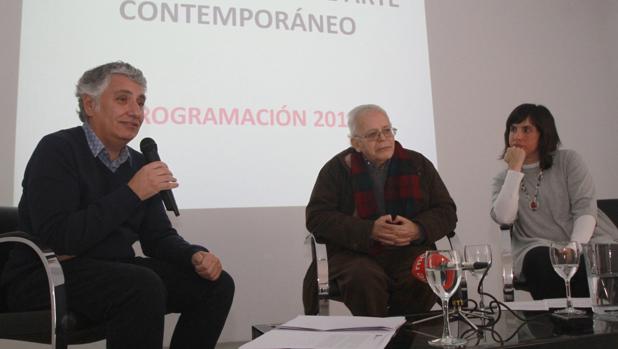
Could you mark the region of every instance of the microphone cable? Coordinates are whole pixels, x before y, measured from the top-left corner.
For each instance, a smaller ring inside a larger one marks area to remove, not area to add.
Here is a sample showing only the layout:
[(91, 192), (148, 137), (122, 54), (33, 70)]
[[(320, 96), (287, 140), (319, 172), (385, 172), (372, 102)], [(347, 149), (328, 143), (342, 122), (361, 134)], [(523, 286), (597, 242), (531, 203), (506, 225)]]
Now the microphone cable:
[[(521, 316), (503, 302), (499, 301), (496, 297), (489, 293), (481, 291), (481, 286), (490, 269), (488, 267), (481, 277), (477, 288), (477, 292), (479, 295), (486, 296), (491, 299), (488, 305), (488, 311), (482, 311), (485, 313), (495, 315), (495, 317), (483, 322), (483, 324), (477, 325), (478, 329), (471, 328), (461, 333), (461, 337), (465, 339), (471, 339), (473, 335), (477, 337), (477, 341), (476, 345), (480, 344), (480, 340), (482, 339), (482, 332), (485, 331), (490, 332), (493, 340), (497, 342), (502, 346), (506, 342), (510, 341), (525, 325), (536, 319), (546, 315), (545, 313), (526, 318)], [(522, 322), (515, 330), (515, 331), (506, 338), (502, 337), (499, 332), (494, 329), (496, 325), (502, 317), (503, 308), (510, 312), (514, 317)], [(469, 299), (468, 302), (474, 303), (474, 307), (467, 310), (474, 311), (479, 311), (477, 302)]]
[[(483, 324), (477, 325), (477, 330), (471, 327), (467, 330), (461, 333), (461, 338), (468, 340), (472, 338), (472, 336), (476, 336), (478, 345), (483, 336), (483, 331), (490, 332), (493, 340), (497, 342), (502, 346), (509, 341), (527, 324), (547, 314), (544, 313), (527, 318), (521, 316), (503, 302), (499, 301), (496, 297), (489, 293), (481, 291), (481, 286), (488, 273), (490, 268), (486, 268), (481, 277), (477, 287), (477, 293), (480, 295), (486, 296), (492, 300), (488, 304), (488, 311), (482, 311), (495, 316), (495, 318), (483, 322)], [(515, 330), (514, 332), (504, 339), (499, 332), (494, 329), (496, 325), (502, 317), (502, 307), (510, 313), (517, 319), (522, 322)], [(470, 311), (481, 311), (478, 307), (478, 303), (472, 299), (467, 299), (468, 302), (472, 302), (475, 307), (466, 309)], [(448, 241), (451, 249), (455, 249), (450, 238)]]

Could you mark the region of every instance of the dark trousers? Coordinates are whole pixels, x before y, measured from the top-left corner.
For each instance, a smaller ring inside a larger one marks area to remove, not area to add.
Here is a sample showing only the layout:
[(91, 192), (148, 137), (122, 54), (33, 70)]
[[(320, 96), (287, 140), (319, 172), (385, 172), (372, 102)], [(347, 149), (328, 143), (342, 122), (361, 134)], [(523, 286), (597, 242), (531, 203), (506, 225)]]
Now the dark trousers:
[(337, 284), (341, 292), (344, 303), (354, 316), (376, 316), (380, 317), (413, 314), (427, 312), (436, 302), (436, 296), (427, 284), (415, 279), (411, 274), (411, 268), (414, 258), (418, 253), (405, 248), (391, 250), (378, 256), (373, 256), (347, 251), (337, 253), (329, 258), (329, 275)]
[[(215, 282), (200, 278), (190, 267), (181, 267), (154, 259), (137, 257), (127, 262), (115, 262), (81, 258), (72, 259), (62, 263), (65, 279), (68, 309), (93, 322), (105, 324), (107, 349), (126, 348), (161, 349), (163, 340), (164, 314), (169, 313), (181, 313), (171, 340), (170, 349), (193, 348), (214, 348), (221, 332), (231, 306), (234, 292), (234, 281), (225, 271)], [(42, 270), (37, 270), (9, 284), (7, 288), (8, 303), (15, 310), (39, 309), (49, 307), (49, 296), (46, 276)]]
[[(527, 286), (534, 300), (552, 298), (564, 298), (566, 295), (565, 281), (556, 272), (553, 268), (549, 254), (549, 247), (536, 247), (527, 252), (524, 258), (522, 269), (522, 274), (525, 278)], [(581, 256), (579, 266), (577, 271), (571, 279), (571, 295), (574, 297), (589, 297), (589, 292), (585, 264), (583, 256)]]

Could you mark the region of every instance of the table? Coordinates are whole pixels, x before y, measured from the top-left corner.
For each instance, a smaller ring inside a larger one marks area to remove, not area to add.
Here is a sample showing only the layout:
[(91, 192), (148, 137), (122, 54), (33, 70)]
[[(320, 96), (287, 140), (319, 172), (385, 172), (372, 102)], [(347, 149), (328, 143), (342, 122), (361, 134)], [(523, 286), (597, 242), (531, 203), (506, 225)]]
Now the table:
[[(559, 321), (548, 312), (544, 311), (524, 312), (515, 310), (514, 314), (507, 311), (502, 311), (499, 319), (493, 327), (493, 336), (491, 331), (487, 330), (482, 331), (482, 335), (478, 336), (466, 322), (456, 319), (451, 322), (451, 333), (460, 336), (464, 336), (468, 341), (466, 348), (540, 348), (573, 349), (618, 348), (618, 321), (606, 321), (589, 314), (588, 318), (576, 324), (572, 322)], [(411, 322), (437, 314), (433, 313), (405, 317), (409, 320), (398, 331), (386, 348), (391, 349), (409, 349), (436, 348), (428, 345), (427, 341), (439, 337), (442, 330), (442, 317), (416, 325)], [(273, 328), (276, 325), (253, 325), (252, 334), (254, 338)], [(477, 325), (482, 324), (481, 320), (472, 320)], [(526, 321), (519, 320), (518, 316)]]

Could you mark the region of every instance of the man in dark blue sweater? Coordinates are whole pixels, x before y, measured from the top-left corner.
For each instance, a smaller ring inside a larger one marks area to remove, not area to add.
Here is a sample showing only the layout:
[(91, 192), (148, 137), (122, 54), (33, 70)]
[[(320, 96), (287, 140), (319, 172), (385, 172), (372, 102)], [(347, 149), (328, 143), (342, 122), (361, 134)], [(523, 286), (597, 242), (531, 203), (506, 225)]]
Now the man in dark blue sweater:
[[(234, 281), (223, 269), (219, 259), (204, 247), (188, 244), (173, 228), (164, 210), (159, 192), (177, 187), (177, 182), (164, 162), (158, 161), (146, 164), (143, 155), (126, 145), (137, 135), (144, 118), (146, 81), (141, 71), (124, 62), (114, 62), (97, 67), (84, 73), (77, 85), (76, 95), (79, 102), (79, 115), (82, 126), (56, 132), (44, 137), (37, 146), (27, 166), (23, 181), (23, 192), (19, 205), (20, 229), (35, 236), (55, 251), (62, 263), (70, 310), (92, 321), (105, 324), (107, 348), (162, 348), (164, 315), (170, 312), (181, 313), (171, 341), (171, 348), (214, 348), (224, 324), (233, 299)], [(15, 249), (4, 273), (2, 283), (6, 289), (8, 304), (16, 310), (35, 309), (49, 306), (46, 276), (36, 262), (36, 256), (25, 250)], [(147, 258), (136, 257), (131, 244), (139, 241)]]

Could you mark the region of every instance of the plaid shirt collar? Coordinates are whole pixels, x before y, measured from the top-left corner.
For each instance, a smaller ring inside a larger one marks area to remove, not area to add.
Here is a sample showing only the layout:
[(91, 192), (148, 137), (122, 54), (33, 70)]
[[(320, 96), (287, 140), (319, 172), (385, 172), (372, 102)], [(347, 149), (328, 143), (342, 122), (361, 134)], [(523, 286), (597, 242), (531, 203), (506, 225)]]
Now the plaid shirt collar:
[(86, 139), (93, 156), (99, 159), (111, 172), (115, 172), (122, 164), (128, 160), (131, 161), (131, 157), (127, 146), (123, 147), (118, 158), (114, 160), (111, 160), (107, 151), (104, 145), (94, 132), (88, 122), (84, 122), (82, 126), (85, 133)]

